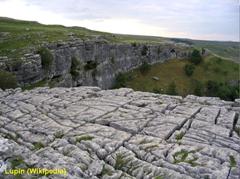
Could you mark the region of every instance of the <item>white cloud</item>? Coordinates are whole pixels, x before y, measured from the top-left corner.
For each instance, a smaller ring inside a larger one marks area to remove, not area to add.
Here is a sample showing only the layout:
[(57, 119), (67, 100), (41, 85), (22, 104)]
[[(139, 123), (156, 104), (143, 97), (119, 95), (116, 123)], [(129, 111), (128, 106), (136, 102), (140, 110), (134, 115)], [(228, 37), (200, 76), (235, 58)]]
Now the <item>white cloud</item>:
[(81, 26), (97, 30), (119, 33), (148, 35), (193, 38), (201, 38), (213, 40), (239, 40), (239, 11), (238, 0), (173, 0), (169, 1), (163, 0), (124, 0), (120, 1), (110, 0), (51, 0), (47, 1), (39, 0), (0, 0), (0, 16), (5, 16), (19, 19), (30, 20), (34, 20), (48, 24), (61, 24), (69, 26)]

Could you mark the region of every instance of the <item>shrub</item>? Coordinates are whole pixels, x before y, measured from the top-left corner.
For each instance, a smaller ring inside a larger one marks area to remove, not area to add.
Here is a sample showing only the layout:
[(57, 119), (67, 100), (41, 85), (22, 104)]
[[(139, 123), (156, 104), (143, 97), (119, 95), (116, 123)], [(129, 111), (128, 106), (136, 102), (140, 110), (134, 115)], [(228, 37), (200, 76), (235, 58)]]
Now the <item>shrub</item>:
[(147, 62), (143, 62), (139, 69), (142, 74), (146, 74), (151, 68), (151, 67)]
[(136, 42), (132, 42), (131, 44), (134, 48), (135, 46), (136, 48), (137, 44)]
[(177, 95), (178, 94), (176, 89), (176, 85), (175, 82), (171, 82), (168, 86), (166, 93), (169, 95)]
[(218, 91), (219, 87), (217, 82), (210, 80), (208, 82), (207, 80), (206, 87), (206, 95), (209, 96), (216, 96), (217, 93), (216, 92)]
[(5, 71), (0, 71), (0, 88), (4, 90), (10, 88), (15, 88), (17, 87), (17, 83), (16, 76), (13, 74), (9, 72)]
[(200, 64), (202, 61), (202, 57), (199, 51), (195, 49), (194, 49), (191, 55), (190, 62), (191, 62), (196, 65)]
[(198, 96), (202, 96), (203, 95), (204, 87), (202, 83), (200, 81), (196, 80), (194, 83), (193, 92), (194, 95)]
[(94, 61), (87, 61), (86, 66), (85, 64), (84, 68), (86, 71), (89, 70), (96, 69), (97, 65), (98, 64)]
[(141, 55), (144, 56), (148, 55), (147, 54), (148, 48), (146, 45), (144, 45), (141, 51)]
[(206, 95), (209, 96), (214, 96), (219, 97), (224, 100), (232, 101), (239, 97), (239, 89), (238, 85), (233, 86), (228, 84), (229, 83), (222, 84), (224, 83), (220, 83), (213, 81), (209, 80), (206, 85)]
[(112, 88), (118, 88), (125, 87), (128, 85), (125, 83), (128, 83), (126, 82), (132, 79), (132, 77), (128, 74), (119, 73), (116, 78), (114, 87)]
[(190, 64), (186, 64), (184, 67), (185, 74), (190, 77), (191, 76), (193, 75), (195, 69), (194, 65)]
[(43, 68), (47, 70), (50, 69), (51, 66), (53, 62), (53, 56), (50, 50), (44, 47), (43, 47), (39, 49), (37, 53), (41, 56), (41, 63)]
[(71, 62), (71, 69), (70, 73), (73, 77), (74, 78), (75, 78), (79, 75), (78, 68), (80, 64), (80, 63), (76, 57), (72, 57)]

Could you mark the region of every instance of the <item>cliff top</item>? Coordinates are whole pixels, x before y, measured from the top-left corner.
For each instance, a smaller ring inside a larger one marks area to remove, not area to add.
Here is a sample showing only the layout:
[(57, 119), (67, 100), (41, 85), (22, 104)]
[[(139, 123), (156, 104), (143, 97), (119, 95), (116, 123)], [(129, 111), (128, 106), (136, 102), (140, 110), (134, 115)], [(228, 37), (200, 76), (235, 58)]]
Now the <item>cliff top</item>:
[[(187, 96), (186, 98), (135, 91), (125, 88), (114, 90), (102, 90), (96, 87), (79, 87), (77, 88), (39, 88), (29, 91), (21, 91), (20, 89), (0, 91), (0, 164), (0, 173), (5, 169), (35, 167), (33, 168), (62, 169), (67, 169), (67, 175), (51, 175), (44, 177), (39, 175), (36, 177), (49, 178), (148, 178), (174, 178), (225, 178), (231, 179), (240, 177), (240, 142), (239, 131), (240, 127), (239, 112), (239, 100), (232, 102), (223, 101), (218, 98)], [(2, 174), (1, 178), (8, 178), (12, 176)], [(27, 179), (27, 174), (22, 176)]]

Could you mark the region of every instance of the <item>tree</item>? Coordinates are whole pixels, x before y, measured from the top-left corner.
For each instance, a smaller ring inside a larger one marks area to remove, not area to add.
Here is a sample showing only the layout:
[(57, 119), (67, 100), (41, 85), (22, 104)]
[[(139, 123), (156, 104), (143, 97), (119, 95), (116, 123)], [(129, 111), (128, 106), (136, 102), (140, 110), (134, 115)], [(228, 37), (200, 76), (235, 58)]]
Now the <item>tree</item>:
[(185, 74), (190, 77), (191, 75), (192, 77), (192, 73), (193, 74), (195, 69), (194, 65), (190, 64), (186, 64), (184, 67)]
[(141, 73), (142, 74), (146, 74), (150, 69), (151, 67), (145, 60), (140, 67), (139, 69)]
[(175, 82), (171, 82), (168, 86), (167, 90), (166, 91), (167, 94), (172, 95), (177, 95), (178, 94), (176, 89), (176, 85)]
[(202, 96), (203, 95), (203, 91), (204, 87), (202, 83), (200, 81), (196, 80), (194, 81), (193, 94), (197, 96)]
[(202, 57), (199, 51), (200, 50), (194, 49), (191, 55), (190, 62), (196, 65), (200, 64), (202, 61)]
[(211, 97), (216, 96), (217, 96), (217, 93), (219, 89), (219, 86), (217, 82), (210, 80), (208, 82), (207, 80), (206, 87), (206, 95)]
[(53, 62), (53, 58), (54, 59), (52, 54), (50, 50), (44, 47), (41, 47), (38, 51), (37, 53), (41, 56), (41, 63), (43, 68), (47, 70), (49, 70)]

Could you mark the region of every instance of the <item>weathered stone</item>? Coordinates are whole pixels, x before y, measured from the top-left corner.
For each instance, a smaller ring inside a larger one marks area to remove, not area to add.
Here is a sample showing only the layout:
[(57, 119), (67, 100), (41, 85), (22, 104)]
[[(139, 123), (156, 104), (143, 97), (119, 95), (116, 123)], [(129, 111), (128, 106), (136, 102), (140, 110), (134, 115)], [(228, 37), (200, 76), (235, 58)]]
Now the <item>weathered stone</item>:
[[(53, 169), (67, 169), (67, 175), (52, 175), (40, 177), (41, 178), (63, 179), (92, 178), (116, 179), (121, 178), (142, 178), (146, 179), (161, 178), (180, 179), (205, 178), (234, 179), (240, 177), (240, 138), (236, 131), (240, 126), (238, 113), (235, 109), (236, 103), (231, 104), (217, 98), (189, 96), (185, 98), (180, 97), (141, 92), (135, 92), (131, 89), (105, 90), (95, 87), (80, 87), (76, 88), (39, 88), (29, 91), (11, 90), (1, 91), (0, 100), (1, 115), (0, 120), (0, 178), (7, 179), (14, 176), (3, 174), (4, 170), (13, 167), (29, 167)], [(24, 174), (21, 178), (30, 178), (34, 176)]]

